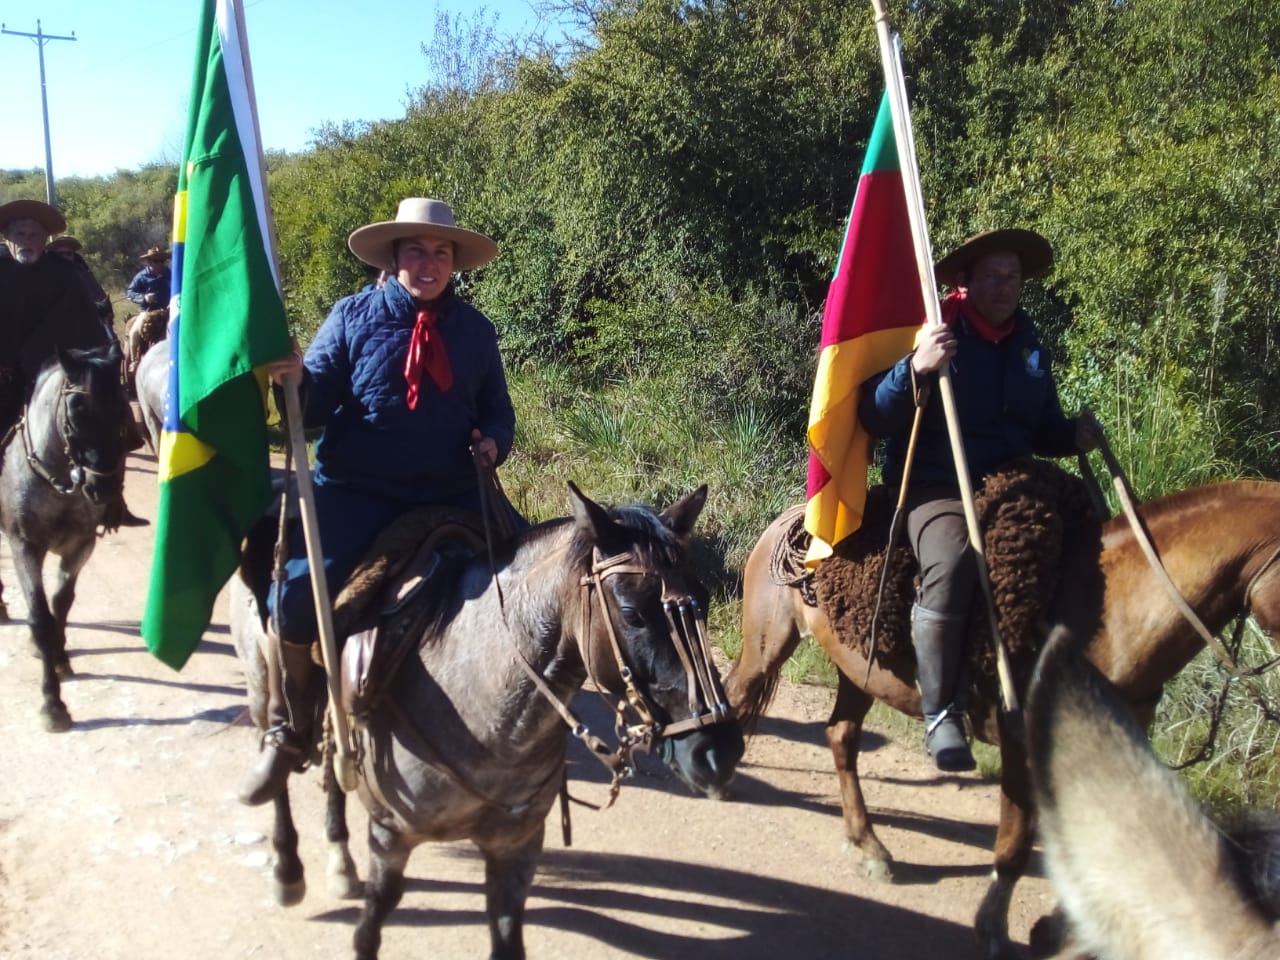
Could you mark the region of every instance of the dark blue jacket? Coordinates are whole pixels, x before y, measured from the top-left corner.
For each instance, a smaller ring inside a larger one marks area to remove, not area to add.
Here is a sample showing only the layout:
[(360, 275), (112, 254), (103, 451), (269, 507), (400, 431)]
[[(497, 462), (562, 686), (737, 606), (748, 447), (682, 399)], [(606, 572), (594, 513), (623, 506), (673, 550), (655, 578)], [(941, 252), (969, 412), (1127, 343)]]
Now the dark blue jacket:
[[(129, 300), (147, 309), (158, 309), (168, 306), (171, 290), (171, 274), (168, 268), (162, 269), (158, 274), (152, 275), (144, 268), (135, 275), (127, 288), (126, 295)], [(157, 302), (153, 304), (146, 304), (145, 299), (147, 293), (157, 294)]]
[[(976, 488), (988, 474), (1016, 458), (1033, 454), (1057, 457), (1075, 453), (1075, 421), (1062, 414), (1048, 354), (1037, 339), (1030, 318), (1020, 310), (1014, 316), (1015, 330), (999, 344), (992, 344), (967, 331), (962, 320), (957, 331), (958, 348), (950, 367), (958, 418), (971, 482)], [(873, 436), (887, 438), (883, 476), (885, 484), (896, 488), (900, 483), (915, 408), (909, 354), (887, 371), (868, 380), (861, 389), (858, 409), (860, 422)], [(910, 480), (910, 484), (958, 487), (941, 398), (935, 385), (923, 416)]]
[(305, 426), (325, 428), (316, 449), (316, 483), (338, 483), (409, 502), (428, 503), (457, 496), (478, 486), (469, 450), (473, 427), (497, 442), (500, 464), (511, 450), (515, 421), (494, 327), (484, 314), (449, 291), (440, 298), (437, 328), (446, 345), (454, 379), (451, 389), (442, 393), (424, 372), (416, 409), (407, 407), (404, 369), (418, 308), (407, 290), (393, 277), (382, 288), (358, 293), (337, 302), (308, 349), (305, 358)]

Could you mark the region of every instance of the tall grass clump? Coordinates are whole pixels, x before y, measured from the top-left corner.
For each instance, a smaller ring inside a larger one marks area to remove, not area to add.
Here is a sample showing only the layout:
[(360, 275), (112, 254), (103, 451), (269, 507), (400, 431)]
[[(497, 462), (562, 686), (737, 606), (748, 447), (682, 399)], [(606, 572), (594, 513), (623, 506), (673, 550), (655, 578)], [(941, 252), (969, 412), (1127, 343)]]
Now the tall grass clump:
[[(1169, 763), (1177, 765), (1201, 758), (1185, 769), (1184, 776), (1193, 793), (1219, 814), (1229, 816), (1247, 807), (1274, 807), (1280, 795), (1280, 726), (1266, 714), (1280, 712), (1280, 676), (1273, 667), (1248, 681), (1262, 703), (1242, 684), (1233, 680), (1211, 651), (1204, 650), (1169, 684), (1159, 705), (1153, 727), (1153, 746)], [(1277, 656), (1276, 646), (1250, 620), (1246, 623), (1236, 660), (1244, 671), (1267, 664)]]

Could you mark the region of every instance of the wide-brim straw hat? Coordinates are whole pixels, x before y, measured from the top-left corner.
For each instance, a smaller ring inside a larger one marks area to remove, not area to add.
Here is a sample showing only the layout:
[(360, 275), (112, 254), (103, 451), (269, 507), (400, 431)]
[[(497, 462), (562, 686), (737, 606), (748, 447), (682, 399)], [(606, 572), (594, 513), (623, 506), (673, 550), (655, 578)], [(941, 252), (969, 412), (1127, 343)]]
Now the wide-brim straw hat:
[(461, 271), (475, 269), (492, 261), (498, 255), (498, 245), (492, 238), (477, 232), (458, 227), (450, 206), (443, 201), (429, 198), (407, 198), (400, 201), (395, 220), (377, 222), (357, 229), (349, 236), (348, 245), (352, 253), (366, 264), (389, 271), (395, 271), (394, 241), (417, 236), (430, 236), (449, 240), (455, 245), (454, 270)]
[(170, 255), (168, 251), (163, 248), (157, 247), (151, 247), (144, 252), (138, 259), (142, 262), (165, 262), (169, 260)]
[(57, 209), (43, 202), (35, 200), (16, 200), (0, 205), (0, 231), (6, 229), (11, 222), (20, 219), (32, 219), (41, 224), (50, 235), (58, 234), (65, 230), (67, 225), (64, 217)]
[(982, 232), (969, 237), (954, 251), (935, 264), (935, 278), (938, 283), (945, 286), (956, 286), (956, 274), (967, 271), (975, 262), (990, 254), (998, 252), (1011, 252), (1016, 254), (1021, 262), (1023, 278), (1027, 279), (1041, 276), (1049, 270), (1053, 263), (1053, 252), (1048, 240), (1033, 231), (1015, 228)]
[(53, 252), (65, 251), (66, 252), (78, 252), (83, 249), (83, 245), (76, 237), (69, 235), (61, 235), (49, 241), (46, 247), (46, 251)]

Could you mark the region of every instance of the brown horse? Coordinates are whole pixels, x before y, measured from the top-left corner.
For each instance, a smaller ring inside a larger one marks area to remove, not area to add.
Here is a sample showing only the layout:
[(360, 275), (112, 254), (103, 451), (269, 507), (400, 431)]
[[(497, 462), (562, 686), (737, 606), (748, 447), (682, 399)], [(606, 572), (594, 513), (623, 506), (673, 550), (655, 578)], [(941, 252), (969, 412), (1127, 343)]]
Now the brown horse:
[[(786, 514), (767, 527), (744, 568), (743, 647), (725, 684), (731, 704), (750, 721), (766, 708), (780, 669), (804, 635), (815, 637), (839, 669), (837, 697), (825, 732), (836, 766), (847, 837), (860, 850), (867, 875), (888, 880), (892, 858), (871, 827), (856, 768), (863, 721), (874, 699), (915, 718), (921, 716), (909, 643), (900, 644), (901, 656), (875, 656), (868, 672), (867, 658), (835, 630), (821, 609), (806, 605), (799, 588), (776, 583), (769, 564), (775, 544), (787, 534)], [(1274, 636), (1280, 618), (1280, 483), (1239, 481), (1190, 489), (1146, 504), (1140, 511), (1164, 564), (1180, 592), (1210, 630), (1217, 633), (1237, 614), (1250, 611), (1261, 628)], [(1097, 578), (1080, 556), (1064, 557), (1061, 582), (1049, 618), (1090, 639), (1087, 656), (1117, 687), (1142, 726), (1149, 724), (1163, 686), (1204, 646), (1194, 629), (1179, 616), (1123, 517), (1104, 525), (1101, 563), (1106, 593), (1100, 602), (1078, 587)], [(975, 927), (989, 957), (1012, 956), (1006, 917), (1014, 885), (1026, 869), (1032, 843), (1031, 793), (1021, 729), (1001, 730), (1011, 722), (980, 689), (971, 700), (970, 714), (977, 737), (1002, 749), (1001, 812), (997, 834), (994, 878), (978, 910)]]

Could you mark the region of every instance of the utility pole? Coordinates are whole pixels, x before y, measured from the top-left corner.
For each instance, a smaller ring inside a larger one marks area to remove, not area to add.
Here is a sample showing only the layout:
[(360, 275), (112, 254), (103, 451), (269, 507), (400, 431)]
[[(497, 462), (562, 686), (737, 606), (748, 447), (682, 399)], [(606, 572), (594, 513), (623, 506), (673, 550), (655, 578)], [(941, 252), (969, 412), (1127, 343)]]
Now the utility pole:
[(48, 205), (56, 207), (56, 193), (52, 169), (50, 133), (47, 98), (44, 57), (44, 47), (47, 42), (53, 40), (76, 40), (74, 32), (69, 36), (46, 35), (42, 32), (41, 21), (37, 19), (37, 30), (35, 34), (10, 30), (0, 22), (0, 33), (28, 37), (36, 42), (39, 52), (39, 60), (43, 121), (45, 157), (46, 195)]

